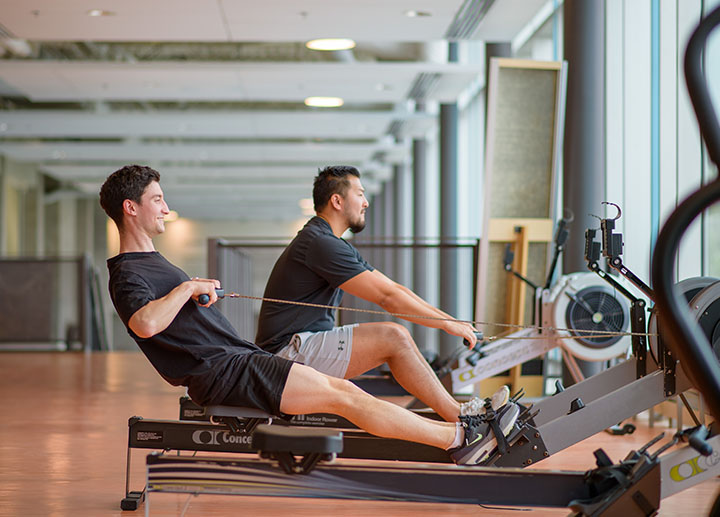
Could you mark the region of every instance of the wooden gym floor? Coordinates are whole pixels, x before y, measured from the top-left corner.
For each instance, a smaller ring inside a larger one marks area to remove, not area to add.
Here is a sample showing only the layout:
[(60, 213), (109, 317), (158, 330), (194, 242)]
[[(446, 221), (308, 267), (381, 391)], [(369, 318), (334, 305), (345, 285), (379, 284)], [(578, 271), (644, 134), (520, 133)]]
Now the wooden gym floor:
[[(178, 399), (184, 390), (169, 386), (157, 375), (141, 353), (117, 352), (113, 353), (0, 353), (0, 392), (2, 396), (0, 434), (0, 516), (122, 516), (144, 515), (144, 506), (136, 512), (122, 512), (118, 504), (124, 493), (124, 483), (128, 417), (135, 415), (156, 419), (178, 419)], [(440, 515), (518, 515), (517, 509), (490, 509), (468, 505), (450, 505), (201, 495), (151, 494), (152, 515), (164, 516), (179, 515), (187, 503), (186, 516), (267, 515), (397, 516)], [(592, 451), (601, 446), (615, 462), (667, 427), (657, 424), (653, 430), (638, 421), (638, 429), (633, 435), (617, 436), (600, 433), (538, 464), (539, 469), (585, 470), (594, 466)], [(720, 481), (716, 478), (662, 501), (660, 512), (662, 516), (691, 516), (706, 515), (720, 488)], [(140, 489), (143, 483), (144, 450), (135, 450), (132, 488)], [(568, 509), (524, 509), (521, 515), (544, 516), (568, 515)]]

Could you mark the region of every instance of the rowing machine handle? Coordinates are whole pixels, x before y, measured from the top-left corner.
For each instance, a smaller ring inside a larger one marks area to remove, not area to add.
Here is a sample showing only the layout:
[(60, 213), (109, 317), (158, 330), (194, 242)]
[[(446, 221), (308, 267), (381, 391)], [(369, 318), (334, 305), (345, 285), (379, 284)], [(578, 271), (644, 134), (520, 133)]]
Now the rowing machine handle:
[[(205, 294), (201, 294), (198, 298), (198, 302), (200, 305), (204, 305), (208, 303), (210, 299), (209, 295)], [(224, 289), (215, 289), (216, 293), (218, 297), (219, 298), (223, 298), (225, 293), (224, 294)]]
[[(482, 341), (484, 337), (483, 333), (480, 331), (474, 331), (474, 333), (478, 342)], [(466, 347), (469, 347), (470, 345), (469, 341), (467, 339), (463, 339), (463, 342)]]
[[(471, 349), (471, 353), (465, 357), (466, 362), (472, 366), (476, 366), (478, 360), (484, 356), (482, 351), (482, 347), (484, 343), (483, 339), (484, 337), (482, 332), (477, 331), (475, 334), (477, 338), (477, 342), (473, 348)], [(462, 341), (467, 348), (469, 346), (469, 342), (465, 339)]]

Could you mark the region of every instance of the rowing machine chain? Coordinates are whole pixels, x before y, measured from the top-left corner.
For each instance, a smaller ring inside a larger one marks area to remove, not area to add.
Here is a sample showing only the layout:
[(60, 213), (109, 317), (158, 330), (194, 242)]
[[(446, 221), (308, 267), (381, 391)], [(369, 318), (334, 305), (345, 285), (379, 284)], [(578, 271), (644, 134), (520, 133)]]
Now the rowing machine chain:
[[(657, 334), (645, 332), (624, 332), (593, 330), (574, 329), (534, 325), (525, 325), (487, 322), (478, 320), (468, 320), (388, 312), (375, 310), (310, 303), (240, 294), (232, 291), (232, 293), (226, 293), (224, 297), (239, 298), (244, 299), (302, 306), (306, 307), (348, 311), (353, 312), (404, 318), (423, 319), (435, 321), (450, 321), (466, 323), (473, 325), (492, 326), (519, 329), (529, 329), (566, 332), (577, 335), (562, 336), (556, 336), (562, 339), (574, 339), (579, 333), (585, 338), (594, 338), (612, 336), (656, 336)], [(499, 335), (484, 337), (488, 341), (494, 341), (508, 336)], [(532, 337), (532, 336), (512, 338), (515, 339), (548, 339), (544, 336)]]

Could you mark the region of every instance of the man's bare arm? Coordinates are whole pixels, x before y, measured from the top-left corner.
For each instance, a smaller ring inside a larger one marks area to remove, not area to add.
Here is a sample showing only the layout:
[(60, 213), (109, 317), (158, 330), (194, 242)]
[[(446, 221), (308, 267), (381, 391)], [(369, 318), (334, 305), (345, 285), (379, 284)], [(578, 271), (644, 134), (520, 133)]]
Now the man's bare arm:
[[(401, 317), (406, 320), (429, 327), (442, 329), (450, 334), (467, 339), (472, 347), (476, 342), (475, 329), (470, 324), (457, 321), (451, 316), (432, 306), (407, 288), (393, 281), (379, 271), (375, 270), (362, 272), (339, 286), (343, 291), (376, 304), (388, 312), (395, 313), (423, 316), (427, 318)], [(426, 319), (428, 318), (441, 318), (443, 319)]]
[(202, 306), (208, 307), (218, 300), (215, 289), (220, 287), (220, 281), (209, 279), (198, 279), (184, 282), (177, 286), (164, 297), (151, 301), (134, 313), (127, 324), (135, 334), (142, 338), (149, 338), (163, 331), (170, 325), (186, 302), (191, 298), (197, 300), (198, 296), (205, 294), (209, 295), (210, 301)]

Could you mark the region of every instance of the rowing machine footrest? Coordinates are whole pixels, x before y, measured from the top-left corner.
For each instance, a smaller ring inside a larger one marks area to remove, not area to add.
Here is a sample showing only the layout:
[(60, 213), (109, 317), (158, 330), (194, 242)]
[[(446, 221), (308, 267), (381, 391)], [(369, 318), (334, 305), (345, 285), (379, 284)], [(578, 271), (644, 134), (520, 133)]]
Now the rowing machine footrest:
[[(253, 447), (260, 452), (261, 457), (276, 459), (287, 474), (302, 474), (310, 472), (319, 461), (332, 459), (343, 450), (342, 432), (328, 429), (313, 429), (273, 426), (262, 424), (257, 427), (253, 437)], [(299, 461), (295, 456), (300, 456)]]
[(532, 412), (532, 405), (526, 406), (518, 403), (521, 409), (520, 413), (513, 429), (505, 439), (510, 446), (506, 454), (501, 454), (498, 447), (481, 465), (486, 466), (517, 467), (521, 468), (531, 465), (548, 457), (549, 453), (540, 432), (535, 424), (534, 419), (539, 411)]
[(220, 422), (226, 424), (233, 433), (252, 433), (262, 420), (271, 423), (273, 416), (259, 409), (245, 407), (218, 405), (213, 406), (204, 406), (204, 414), (209, 417), (211, 422)]
[(616, 465), (600, 467), (589, 471), (585, 474), (585, 483), (589, 486), (592, 496), (587, 499), (581, 499), (571, 500), (568, 507), (573, 511), (572, 515), (638, 515), (647, 516), (656, 515), (660, 506), (661, 494), (661, 466), (657, 458), (651, 458), (643, 454), (631, 453), (626, 460)]
[(500, 428), (498, 420), (500, 415), (495, 412), (489, 404), (486, 407), (485, 415), (487, 418), (487, 422), (490, 426), (491, 431), (495, 436), (497, 444), (497, 449), (500, 455), (506, 454), (509, 448), (509, 444), (507, 439)]

